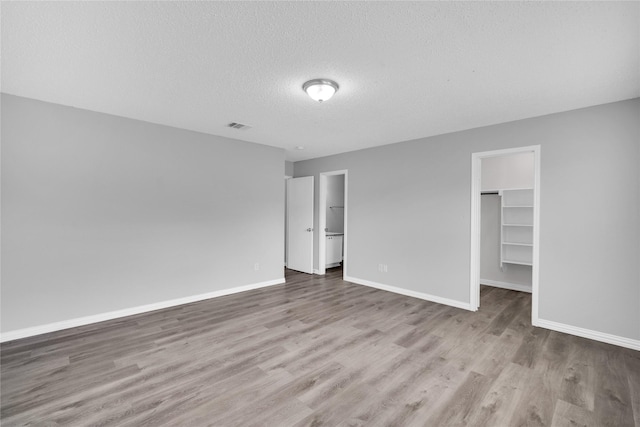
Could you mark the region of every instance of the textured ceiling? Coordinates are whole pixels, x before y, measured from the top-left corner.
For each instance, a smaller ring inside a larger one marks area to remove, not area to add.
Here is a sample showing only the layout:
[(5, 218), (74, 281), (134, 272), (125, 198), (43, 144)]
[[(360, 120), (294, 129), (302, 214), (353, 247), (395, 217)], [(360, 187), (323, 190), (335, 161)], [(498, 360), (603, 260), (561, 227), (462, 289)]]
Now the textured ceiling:
[[(640, 96), (640, 2), (535, 2), (298, 2), (2, 2), (2, 92), (127, 117), (284, 148), (288, 160), (294, 161), (632, 98)], [(329, 78), (338, 82), (341, 88), (332, 100), (318, 105), (300, 89), (305, 81), (314, 78)], [(226, 128), (228, 122), (240, 122), (253, 126), (246, 131)]]

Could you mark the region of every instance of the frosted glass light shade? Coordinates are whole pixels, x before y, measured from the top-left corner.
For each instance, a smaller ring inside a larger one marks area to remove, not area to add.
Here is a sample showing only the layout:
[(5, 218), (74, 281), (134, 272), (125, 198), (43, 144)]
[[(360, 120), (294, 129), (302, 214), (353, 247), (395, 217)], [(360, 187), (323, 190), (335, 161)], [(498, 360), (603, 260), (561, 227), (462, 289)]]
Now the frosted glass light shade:
[(322, 102), (328, 100), (335, 94), (339, 87), (337, 83), (331, 80), (323, 79), (317, 79), (306, 82), (303, 86), (303, 90), (314, 100), (318, 102)]

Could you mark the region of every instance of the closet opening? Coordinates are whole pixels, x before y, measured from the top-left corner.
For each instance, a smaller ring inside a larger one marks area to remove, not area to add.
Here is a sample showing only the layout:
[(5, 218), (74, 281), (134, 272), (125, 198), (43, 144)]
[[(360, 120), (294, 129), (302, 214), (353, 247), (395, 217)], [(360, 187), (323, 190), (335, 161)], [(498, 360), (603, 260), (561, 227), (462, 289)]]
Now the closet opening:
[(318, 222), (319, 226), (318, 239), (318, 265), (317, 274), (326, 274), (328, 268), (342, 267), (342, 277), (347, 276), (347, 245), (348, 185), (348, 174), (346, 170), (320, 173), (319, 190), (319, 215)]
[(471, 307), (477, 310), (480, 305), (480, 285), (532, 293), (532, 324), (537, 320), (538, 305), (539, 237), (539, 145), (512, 149), (475, 153), (472, 156), (472, 239), (470, 294)]

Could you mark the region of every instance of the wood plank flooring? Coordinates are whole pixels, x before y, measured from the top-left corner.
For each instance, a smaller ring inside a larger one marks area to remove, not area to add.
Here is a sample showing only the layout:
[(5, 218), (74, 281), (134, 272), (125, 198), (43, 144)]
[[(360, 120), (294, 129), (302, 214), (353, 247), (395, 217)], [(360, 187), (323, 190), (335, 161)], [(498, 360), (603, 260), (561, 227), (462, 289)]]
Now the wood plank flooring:
[(286, 271), (286, 284), (1, 344), (1, 422), (3, 426), (322, 426), (640, 426), (640, 352), (530, 326), (531, 295), (486, 286), (481, 289), (481, 309), (475, 313), (341, 281), (341, 269), (332, 269), (323, 277)]

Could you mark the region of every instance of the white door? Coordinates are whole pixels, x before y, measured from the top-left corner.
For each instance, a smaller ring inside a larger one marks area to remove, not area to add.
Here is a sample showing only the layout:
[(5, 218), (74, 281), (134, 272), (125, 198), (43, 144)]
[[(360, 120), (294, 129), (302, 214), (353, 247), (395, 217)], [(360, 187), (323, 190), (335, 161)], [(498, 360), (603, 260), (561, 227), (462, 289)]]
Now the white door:
[(294, 178), (288, 180), (287, 195), (288, 225), (287, 264), (288, 268), (310, 274), (313, 274), (313, 219), (314, 179), (312, 175), (308, 177)]

